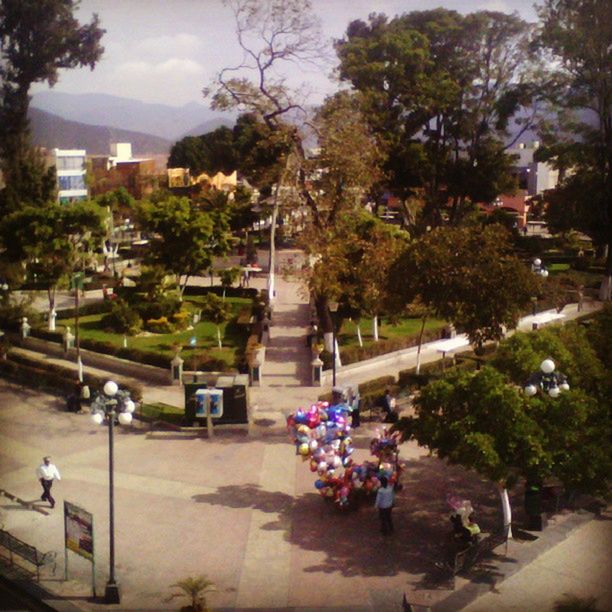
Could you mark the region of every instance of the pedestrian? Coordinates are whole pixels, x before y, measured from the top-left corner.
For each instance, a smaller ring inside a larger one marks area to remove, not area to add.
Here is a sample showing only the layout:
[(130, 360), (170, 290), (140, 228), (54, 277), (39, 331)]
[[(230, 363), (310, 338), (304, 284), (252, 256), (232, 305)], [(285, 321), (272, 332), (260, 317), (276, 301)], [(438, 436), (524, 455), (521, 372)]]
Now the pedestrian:
[(393, 486), (389, 482), (386, 476), (382, 476), (380, 479), (380, 486), (376, 495), (375, 506), (378, 510), (381, 526), (381, 531), (383, 535), (390, 535), (394, 530), (392, 519), (392, 511), (395, 495)]
[(386, 414), (385, 418), (385, 422), (392, 423), (397, 421), (397, 415), (395, 411), (396, 403), (396, 399), (392, 395), (390, 389), (387, 388), (384, 396), (382, 400), (382, 408)]
[(69, 410), (76, 412), (81, 412), (82, 408), (81, 402), (82, 402), (83, 383), (77, 379), (72, 396), (69, 400)]
[(54, 480), (61, 480), (61, 477), (57, 468), (51, 461), (50, 455), (43, 458), (43, 463), (36, 469), (36, 474), (43, 488), (43, 494), (40, 496), (42, 501), (48, 501), (52, 509), (55, 505), (55, 501), (51, 493), (51, 488)]

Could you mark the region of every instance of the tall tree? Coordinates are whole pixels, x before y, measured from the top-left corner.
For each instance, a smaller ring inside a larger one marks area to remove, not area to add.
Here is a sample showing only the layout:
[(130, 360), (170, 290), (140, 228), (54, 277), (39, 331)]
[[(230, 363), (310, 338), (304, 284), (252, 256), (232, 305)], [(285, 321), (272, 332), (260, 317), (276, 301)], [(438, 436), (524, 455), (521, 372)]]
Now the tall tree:
[(228, 174), (236, 170), (238, 162), (233, 140), (233, 130), (225, 126), (222, 126), (213, 131), (199, 136), (186, 136), (172, 146), (168, 161), (168, 167), (188, 167), (195, 177), (203, 172), (212, 175), (221, 172)]
[(436, 9), (399, 16), (389, 22), (384, 15), (371, 15), (368, 24), (358, 20), (349, 25), (345, 38), (335, 43), (340, 60), (340, 77), (362, 93), (366, 117), (385, 146), (387, 156), (386, 169), (390, 188), (405, 201), (416, 197), (423, 203), (422, 225), (439, 225), (447, 213), (454, 222), (459, 220), (469, 202), (490, 201), (501, 192), (512, 188), (509, 159), (505, 154), (507, 129), (511, 120), (532, 97), (530, 66), (527, 53), (529, 27), (516, 16), (492, 12), (479, 12), (463, 17), (454, 11)]
[(504, 336), (504, 327), (514, 328), (524, 307), (529, 304), (530, 298), (538, 293), (537, 279), (524, 263), (515, 256), (506, 230), (499, 225), (488, 225), (478, 232), (472, 227), (446, 227), (436, 228), (413, 243), (394, 263), (389, 277), (390, 299), (396, 309), (400, 309), (418, 298), (440, 317), (465, 330), (471, 342), (478, 347), (488, 340), (497, 340)]
[(305, 175), (299, 164), (306, 157), (295, 117), (305, 113), (300, 103), (307, 98), (304, 89), (294, 90), (287, 85), (283, 70), (288, 67), (317, 61), (321, 56), (322, 47), (319, 20), (314, 16), (310, 0), (226, 0), (226, 4), (233, 10), (235, 20), (237, 41), (243, 52), (243, 60), (239, 65), (222, 70), (211, 88), (205, 88), (204, 95), (212, 95), (212, 108), (225, 109), (234, 108), (254, 115), (264, 123), (275, 137), (274, 145), (279, 146), (282, 140), (284, 152), (275, 182), (274, 202), (271, 223), (269, 278), (268, 289), (274, 297), (275, 232), (282, 187), (296, 168), (301, 177), (302, 197), (309, 201), (309, 194), (305, 187)]
[(226, 214), (218, 210), (204, 211), (202, 207), (186, 198), (161, 194), (150, 201), (142, 201), (137, 212), (142, 227), (153, 234), (149, 258), (151, 262), (162, 265), (167, 271), (176, 275), (181, 295), (183, 294), (189, 279), (194, 276), (206, 272), (212, 264), (214, 257), (227, 255), (230, 245), (230, 236), (228, 220)]
[[(358, 335), (361, 340), (359, 321), (365, 315), (376, 318), (386, 311), (386, 274), (393, 261), (405, 247), (408, 235), (394, 226), (385, 223), (365, 210), (348, 210), (337, 215), (334, 225), (329, 225), (322, 231), (314, 232), (312, 227), (306, 234), (307, 238), (304, 242), (305, 251), (313, 260), (313, 265), (305, 269), (304, 274), (310, 294), (320, 301), (333, 298), (339, 302), (337, 329), (341, 324), (342, 319), (349, 317), (357, 321)], [(324, 325), (326, 349), (332, 351), (332, 339)], [(325, 310), (319, 312), (319, 318), (322, 322), (330, 315)], [(375, 324), (374, 336), (377, 341), (377, 329)]]
[[(569, 492), (607, 493), (608, 477), (612, 462), (609, 446), (609, 387), (606, 383), (606, 371), (587, 339), (587, 333), (579, 325), (569, 324), (560, 328), (534, 333), (518, 333), (502, 343), (492, 364), (475, 373), (456, 371), (422, 389), (416, 401), (415, 416), (400, 421), (397, 427), (405, 440), (412, 436), (420, 443), (437, 452), (439, 457), (475, 470), (495, 482), (499, 483), (506, 522), (510, 524), (510, 508), (506, 491), (521, 477), (529, 483), (538, 484), (551, 475), (561, 480)], [(572, 389), (555, 398), (542, 394), (532, 397), (525, 396), (521, 388), (543, 359), (553, 357), (558, 369), (568, 376)]]
[(15, 208), (22, 199), (22, 191), (26, 199), (32, 200), (28, 183), (31, 179), (29, 170), (32, 166), (28, 129), (29, 90), (33, 83), (46, 82), (52, 86), (58, 81), (59, 70), (88, 65), (92, 70), (104, 51), (100, 43), (104, 31), (99, 26), (98, 16), (94, 15), (90, 23), (81, 25), (74, 15), (79, 5), (78, 0), (0, 0), (0, 161), (6, 185), (1, 202), (5, 208)]
[(20, 262), (24, 265), (28, 280), (38, 282), (47, 289), (50, 311), (54, 308), (56, 290), (59, 284), (66, 281), (69, 274), (77, 270), (80, 266), (85, 250), (94, 248), (99, 244), (105, 232), (106, 212), (93, 202), (75, 202), (68, 207), (52, 201), (43, 205), (33, 205), (25, 206), (5, 217), (0, 225), (0, 241), (4, 248), (2, 257), (11, 262)]
[(554, 230), (578, 229), (591, 237), (597, 246), (607, 249), (606, 271), (601, 293), (602, 299), (610, 299), (612, 290), (612, 165), (612, 90), (610, 84), (610, 74), (612, 66), (612, 26), (609, 3), (605, 0), (547, 0), (539, 7), (540, 27), (536, 44), (548, 53), (552, 73), (545, 91), (553, 109), (562, 109), (556, 122), (542, 126), (543, 147), (539, 154), (541, 159), (549, 159), (559, 167), (562, 178), (559, 187), (548, 195), (547, 221)]

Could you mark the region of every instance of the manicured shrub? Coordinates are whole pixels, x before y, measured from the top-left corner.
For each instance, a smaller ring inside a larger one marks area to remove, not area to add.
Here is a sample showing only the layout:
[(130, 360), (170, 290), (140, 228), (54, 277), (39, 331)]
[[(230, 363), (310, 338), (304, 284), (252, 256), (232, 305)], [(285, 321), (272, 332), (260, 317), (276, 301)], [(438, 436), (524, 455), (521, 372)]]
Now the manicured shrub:
[(135, 305), (136, 310), (138, 311), (143, 320), (148, 321), (152, 319), (160, 319), (164, 317), (167, 319), (171, 318), (174, 314), (180, 311), (182, 304), (177, 295), (165, 295), (153, 302), (148, 302), (144, 301)]
[(358, 387), (360, 395), (366, 394), (377, 393), (384, 394), (385, 388), (390, 388), (395, 386), (395, 376), (389, 375), (374, 379), (365, 383), (358, 384)]
[(149, 331), (155, 333), (166, 334), (173, 333), (174, 329), (172, 325), (165, 316), (163, 316), (157, 319), (150, 319), (145, 322), (145, 328)]
[[(4, 361), (0, 360), (0, 372), (4, 376), (31, 388), (49, 390), (65, 396), (73, 392), (77, 375), (75, 371), (50, 362), (15, 354), (11, 354), (9, 359)], [(90, 388), (93, 393), (102, 389), (106, 381), (106, 377), (98, 377), (94, 375), (85, 373), (84, 381)], [(120, 387), (128, 390), (135, 401), (141, 401), (143, 389), (140, 384), (122, 382)]]
[[(187, 286), (184, 292), (184, 297), (193, 296), (200, 296), (212, 293), (219, 296), (223, 296), (224, 288), (221, 286), (206, 287), (200, 286)], [(226, 297), (231, 297), (251, 299), (255, 299), (259, 293), (257, 289), (253, 288), (229, 287), (225, 288)]]
[(227, 365), (224, 360), (213, 357), (208, 353), (204, 351), (200, 351), (194, 353), (185, 360), (184, 369), (190, 371), (198, 371), (223, 372), (227, 370)]
[(140, 331), (142, 326), (142, 321), (138, 313), (128, 305), (128, 303), (121, 299), (117, 299), (112, 305), (110, 313), (101, 318), (101, 324), (104, 329), (119, 333), (134, 335)]
[(252, 307), (248, 306), (244, 306), (239, 312), (236, 318), (236, 323), (239, 325), (248, 325), (251, 323), (252, 313)]
[(183, 330), (187, 329), (190, 323), (191, 315), (189, 311), (185, 310), (180, 310), (180, 311), (172, 315), (172, 321), (174, 325), (177, 330)]
[[(79, 306), (79, 316), (86, 316), (109, 312), (111, 311), (112, 307), (116, 302), (114, 301), (101, 301)], [(58, 319), (68, 319), (76, 317), (76, 308), (65, 308), (67, 309), (57, 310)]]

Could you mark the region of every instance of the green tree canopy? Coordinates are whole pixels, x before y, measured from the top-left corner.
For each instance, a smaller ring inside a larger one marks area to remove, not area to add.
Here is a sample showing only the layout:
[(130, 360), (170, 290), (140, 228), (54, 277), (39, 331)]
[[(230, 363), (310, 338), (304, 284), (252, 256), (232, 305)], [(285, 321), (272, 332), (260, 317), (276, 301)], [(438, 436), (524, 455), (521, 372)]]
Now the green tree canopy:
[(204, 172), (211, 175), (221, 172), (228, 174), (237, 169), (239, 163), (235, 146), (234, 145), (233, 130), (225, 126), (221, 126), (213, 131), (199, 136), (186, 136), (172, 146), (168, 161), (168, 168), (179, 167), (189, 168), (192, 174), (196, 176)]
[(610, 299), (612, 282), (612, 176), (612, 91), (610, 84), (612, 27), (609, 2), (605, 0), (545, 0), (539, 9), (540, 25), (536, 44), (547, 53), (551, 72), (545, 93), (550, 102), (551, 110), (557, 114), (556, 120), (541, 126), (543, 146), (539, 152), (539, 158), (549, 160), (560, 169), (561, 181), (557, 188), (548, 194), (546, 217), (551, 228), (556, 231), (576, 229), (589, 235), (598, 247), (607, 247), (606, 280), (602, 290), (602, 299)]
[(2, 200), (3, 207), (15, 208), (23, 199), (31, 201), (31, 191), (28, 187), (31, 158), (28, 129), (29, 90), (33, 83), (46, 82), (52, 87), (59, 79), (59, 70), (88, 65), (92, 70), (104, 51), (100, 43), (104, 31), (99, 26), (98, 16), (94, 15), (90, 23), (82, 25), (73, 15), (80, 3), (74, 0), (0, 0), (0, 157), (6, 185)]
[(472, 343), (479, 345), (488, 340), (497, 340), (503, 336), (503, 328), (515, 328), (522, 310), (538, 292), (537, 278), (514, 253), (507, 231), (499, 225), (487, 225), (480, 232), (474, 227), (443, 227), (437, 228), (413, 242), (392, 266), (389, 276), (389, 297), (392, 310), (399, 311), (418, 298), (441, 318), (446, 319), (465, 331)]
[[(593, 493), (606, 493), (612, 460), (609, 449), (609, 395), (602, 383), (603, 367), (588, 344), (584, 330), (574, 324), (542, 333), (517, 334), (502, 343), (493, 364), (476, 373), (454, 371), (444, 378), (426, 386), (415, 400), (416, 416), (400, 420), (398, 427), (405, 439), (412, 437), (435, 452), (442, 458), (475, 470), (490, 479), (510, 486), (517, 475), (538, 483), (550, 475), (560, 479), (569, 490)], [(541, 359), (551, 356), (567, 375), (572, 389), (553, 399), (545, 394), (529, 397), (521, 390), (529, 374), (538, 369)]]
[(371, 15), (368, 23), (358, 20), (348, 26), (345, 37), (335, 43), (340, 62), (340, 77), (360, 92), (365, 116), (386, 152), (386, 178), (391, 189), (402, 198), (418, 197), (424, 205), (422, 218), (423, 224), (438, 225), (446, 215), (458, 222), (469, 202), (490, 201), (497, 195), (512, 188), (510, 161), (504, 152), (508, 126), (521, 108), (530, 102), (533, 90), (530, 72), (531, 65), (527, 50), (529, 27), (515, 15), (484, 11), (463, 16), (456, 12), (440, 8), (398, 16), (389, 21), (385, 15)]
[(93, 202), (87, 201), (74, 203), (68, 206), (53, 202), (36, 206), (25, 206), (4, 218), (0, 225), (0, 241), (4, 247), (3, 258), (11, 262), (19, 262), (24, 263), (28, 280), (34, 280), (46, 287), (49, 295), (49, 307), (53, 309), (55, 292), (58, 285), (67, 275), (75, 270), (85, 250), (92, 249), (98, 245), (105, 232), (106, 212)]
[(227, 217), (222, 211), (206, 211), (186, 197), (167, 196), (161, 195), (152, 201), (141, 201), (138, 211), (138, 218), (143, 228), (152, 233), (151, 247), (149, 258), (152, 263), (160, 264), (169, 272), (175, 274), (182, 294), (190, 277), (203, 273), (209, 269), (215, 256), (224, 256), (230, 248), (230, 235)]

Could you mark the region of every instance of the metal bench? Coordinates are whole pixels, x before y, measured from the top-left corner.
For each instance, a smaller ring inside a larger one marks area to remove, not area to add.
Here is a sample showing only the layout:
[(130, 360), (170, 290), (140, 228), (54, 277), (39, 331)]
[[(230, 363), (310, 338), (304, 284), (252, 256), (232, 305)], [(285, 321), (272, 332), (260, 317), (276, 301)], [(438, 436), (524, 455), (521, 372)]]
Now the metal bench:
[(40, 581), (40, 567), (53, 563), (53, 573), (55, 573), (56, 567), (55, 561), (57, 553), (53, 552), (42, 553), (32, 546), (20, 540), (5, 530), (0, 529), (0, 546), (8, 550), (11, 565), (14, 565), (14, 556), (16, 555), (35, 566), (36, 570), (37, 581)]
[(491, 552), (497, 547), (505, 543), (506, 545), (506, 553), (507, 555), (508, 537), (510, 526), (505, 526), (502, 530), (487, 535), (476, 543), (468, 545), (461, 550), (455, 553), (452, 562), (448, 564), (448, 568), (452, 572), (453, 576), (464, 570), (471, 568), (487, 554)]

